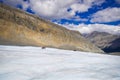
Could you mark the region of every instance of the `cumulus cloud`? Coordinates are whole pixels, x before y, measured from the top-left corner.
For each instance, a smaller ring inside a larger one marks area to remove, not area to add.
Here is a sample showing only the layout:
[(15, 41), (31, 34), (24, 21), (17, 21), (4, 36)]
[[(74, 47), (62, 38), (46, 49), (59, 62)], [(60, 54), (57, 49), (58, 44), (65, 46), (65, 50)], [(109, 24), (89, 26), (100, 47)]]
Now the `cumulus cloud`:
[[(29, 2), (21, 0), (3, 0), (3, 2), (9, 4), (13, 6), (15, 6), (19, 4), (21, 4), (23, 6), (24, 10), (28, 8), (26, 7), (31, 7), (32, 10), (38, 15), (45, 18), (50, 19), (62, 19), (62, 18), (66, 19), (75, 18), (76, 12), (84, 12), (88, 11), (88, 9), (92, 7), (94, 5), (98, 5), (102, 4), (105, 0), (29, 0)], [(71, 9), (69, 12), (68, 9)]]
[(116, 2), (116, 3), (120, 4), (120, 0), (115, 0)]
[(29, 7), (29, 3), (27, 1), (19, 0), (3, 0), (4, 3), (12, 6), (15, 7), (18, 5), (22, 5), (23, 9), (24, 10), (25, 10)]
[[(39, 15), (50, 19), (52, 18), (53, 20), (54, 18), (57, 19), (65, 18), (67, 19), (75, 17), (76, 12), (84, 12), (89, 11), (87, 10), (93, 6), (91, 5), (98, 5), (98, 2), (100, 5), (103, 1), (104, 3), (104, 0), (99, 1), (101, 0), (65, 0), (67, 1), (63, 0), (30, 0), (30, 3), (31, 7), (33, 10), (34, 11)], [(71, 9), (69, 12), (68, 9)]]
[(67, 11), (69, 7), (69, 5), (71, 5), (76, 2), (77, 2), (77, 0), (73, 1), (75, 0), (66, 0), (68, 1), (60, 0), (30, 0), (30, 5), (33, 11), (38, 15), (46, 18), (52, 19), (56, 18), (54, 19), (67, 18), (74, 16), (75, 14), (75, 12), (69, 11), (70, 12)]
[(112, 34), (119, 34), (120, 36), (120, 26), (109, 25), (101, 24), (88, 24), (90, 25), (82, 24), (77, 25), (71, 24), (64, 24), (63, 26), (71, 30), (75, 30), (81, 32), (79, 33), (85, 34), (90, 33), (94, 31), (102, 32), (106, 32)]
[(97, 12), (94, 14), (93, 15), (91, 21), (92, 22), (99, 22), (97, 23), (108, 22), (116, 21), (120, 20), (120, 8), (108, 8)]
[(71, 5), (70, 4), (70, 8), (75, 12), (77, 11), (78, 12), (84, 12), (88, 11), (88, 9), (92, 7), (94, 5), (100, 5), (104, 2), (106, 1), (104, 0), (79, 0), (79, 3), (75, 3)]

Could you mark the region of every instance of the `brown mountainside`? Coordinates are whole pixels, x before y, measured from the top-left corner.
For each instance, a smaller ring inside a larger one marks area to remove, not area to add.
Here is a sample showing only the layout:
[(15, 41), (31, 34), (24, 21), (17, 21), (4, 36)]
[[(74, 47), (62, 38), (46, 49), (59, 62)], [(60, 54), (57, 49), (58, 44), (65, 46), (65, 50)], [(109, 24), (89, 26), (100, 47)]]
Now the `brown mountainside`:
[(8, 6), (1, 4), (0, 5), (0, 44), (5, 45), (14, 45), (35, 46), (39, 46), (50, 47), (62, 49), (75, 50), (85, 51), (94, 52), (103, 52), (103, 51), (91, 43), (86, 40), (86, 39), (82, 37), (80, 33), (73, 31), (67, 29), (61, 26), (57, 25), (45, 20), (31, 14), (25, 13), (25, 12), (18, 9), (12, 8)]
[(103, 32), (99, 32), (95, 31), (89, 34), (86, 34), (85, 37), (93, 43), (100, 48), (105, 52), (109, 53), (114, 52), (120, 52), (120, 35), (114, 35), (109, 33)]

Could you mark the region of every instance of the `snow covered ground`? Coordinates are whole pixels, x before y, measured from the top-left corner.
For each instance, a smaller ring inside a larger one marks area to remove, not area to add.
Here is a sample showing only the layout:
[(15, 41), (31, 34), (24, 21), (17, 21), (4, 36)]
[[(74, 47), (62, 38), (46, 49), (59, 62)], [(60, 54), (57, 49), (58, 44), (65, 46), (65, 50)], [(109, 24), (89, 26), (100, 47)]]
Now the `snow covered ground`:
[(55, 49), (50, 48), (42, 49), (39, 47), (28, 47), (10, 46), (2, 46), (1, 44), (0, 49), (0, 80), (120, 80), (120, 56), (105, 55), (101, 54), (96, 54), (85, 52), (72, 51)]

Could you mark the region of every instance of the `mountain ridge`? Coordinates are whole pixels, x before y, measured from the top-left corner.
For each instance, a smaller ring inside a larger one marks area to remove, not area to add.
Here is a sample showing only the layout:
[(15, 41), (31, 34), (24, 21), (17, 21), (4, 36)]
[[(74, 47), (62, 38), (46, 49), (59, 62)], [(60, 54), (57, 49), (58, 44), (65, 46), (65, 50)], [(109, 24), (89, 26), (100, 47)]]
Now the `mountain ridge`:
[(104, 51), (108, 53), (113, 52), (120, 52), (120, 35), (111, 34), (106, 32), (101, 32), (95, 31), (89, 34), (84, 35), (85, 37), (93, 43)]
[(3, 44), (10, 45), (18, 45), (37, 46), (50, 47), (62, 49), (86, 51), (91, 52), (98, 52), (102, 53), (103, 51), (87, 40), (83, 37), (82, 38), (81, 34), (75, 31), (72, 31), (67, 29), (63, 27), (48, 21), (40, 18), (31, 14), (28, 14), (21, 10), (7, 6), (3, 4), (0, 4), (0, 44), (5, 45)]

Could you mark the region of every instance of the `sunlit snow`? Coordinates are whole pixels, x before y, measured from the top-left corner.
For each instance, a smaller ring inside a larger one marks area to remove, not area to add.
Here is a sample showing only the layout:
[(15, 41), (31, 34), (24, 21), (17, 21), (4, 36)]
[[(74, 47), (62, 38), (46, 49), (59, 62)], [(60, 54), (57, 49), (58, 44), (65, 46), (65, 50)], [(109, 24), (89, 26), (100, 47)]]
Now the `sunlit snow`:
[(50, 48), (42, 49), (39, 47), (28, 47), (10, 46), (2, 46), (1, 44), (0, 49), (0, 80), (120, 80), (120, 56), (107, 55), (91, 53), (85, 52), (73, 51), (54, 49)]

